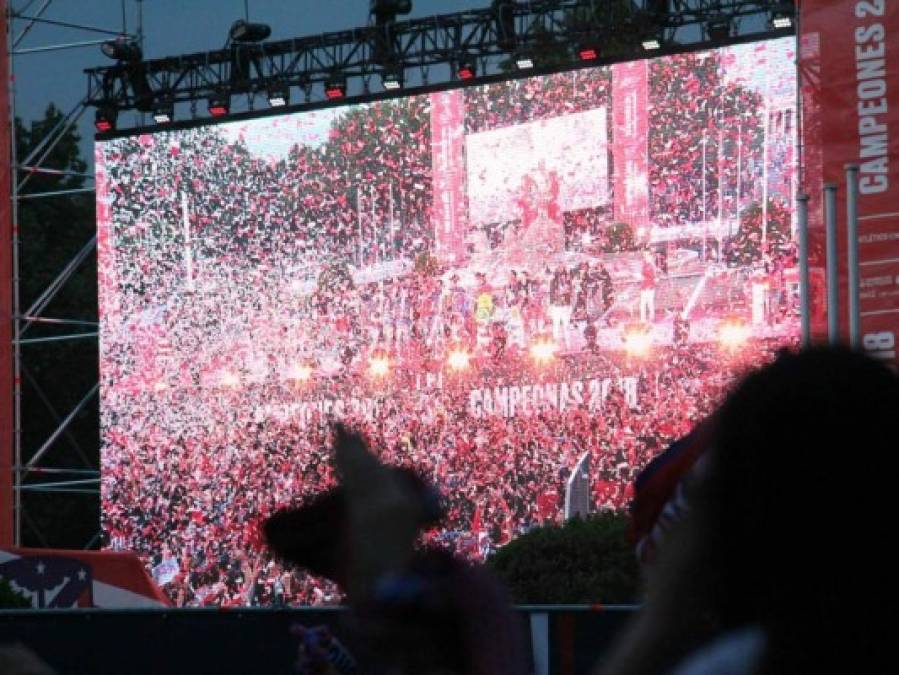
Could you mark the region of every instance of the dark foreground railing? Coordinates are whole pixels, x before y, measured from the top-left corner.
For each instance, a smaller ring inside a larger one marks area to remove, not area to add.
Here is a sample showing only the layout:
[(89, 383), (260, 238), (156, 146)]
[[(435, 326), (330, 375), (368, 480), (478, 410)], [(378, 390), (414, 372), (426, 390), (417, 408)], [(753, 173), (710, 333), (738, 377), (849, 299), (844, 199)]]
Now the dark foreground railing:
[[(206, 609), (162, 610), (78, 610), (0, 611), (0, 644), (21, 643), (32, 649), (61, 675), (71, 673), (106, 673), (161, 674), (178, 673), (291, 674), (298, 640), (290, 634), (290, 626), (298, 623), (308, 626), (327, 624), (338, 638), (345, 633), (343, 609), (243, 609), (228, 610)], [(525, 642), (532, 656), (535, 675), (579, 675), (588, 673), (636, 609), (630, 606), (520, 606)]]

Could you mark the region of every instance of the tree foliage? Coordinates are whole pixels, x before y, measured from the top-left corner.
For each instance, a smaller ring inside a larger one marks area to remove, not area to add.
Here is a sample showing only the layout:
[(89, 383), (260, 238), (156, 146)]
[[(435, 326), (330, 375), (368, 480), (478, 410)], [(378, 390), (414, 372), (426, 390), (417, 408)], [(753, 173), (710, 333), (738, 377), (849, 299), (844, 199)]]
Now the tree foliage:
[(526, 604), (632, 603), (638, 601), (639, 573), (632, 545), (627, 538), (627, 517), (623, 514), (604, 512), (585, 519), (575, 518), (560, 526), (550, 526), (538, 528), (516, 539), (498, 551), (489, 561), (489, 565), (508, 587), (515, 602)]

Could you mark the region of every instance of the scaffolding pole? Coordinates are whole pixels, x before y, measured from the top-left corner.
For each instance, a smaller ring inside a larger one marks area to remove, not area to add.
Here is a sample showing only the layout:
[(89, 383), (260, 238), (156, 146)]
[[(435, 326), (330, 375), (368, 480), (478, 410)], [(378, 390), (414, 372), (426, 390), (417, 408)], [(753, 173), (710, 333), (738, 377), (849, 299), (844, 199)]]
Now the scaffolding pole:
[(852, 349), (861, 349), (861, 343), (859, 248), (858, 225), (858, 176), (859, 166), (852, 164), (845, 166), (847, 189), (846, 201), (847, 211), (847, 221), (846, 225), (847, 237), (848, 316), (849, 338), (849, 344)]
[(827, 288), (827, 312), (828, 338), (829, 344), (834, 345), (839, 344), (839, 265), (837, 235), (837, 184), (829, 183), (824, 186), (825, 208)]
[[(21, 347), (19, 343), (21, 336), (21, 321), (13, 320), (13, 464), (18, 467), (22, 464), (21, 431)], [(18, 205), (19, 185), (18, 176), (13, 172), (11, 176), (10, 208), (12, 227), (12, 291), (13, 317), (21, 314), (20, 298)], [(12, 44), (7, 44), (9, 72), (4, 74), (7, 78), (8, 93), (10, 110), (10, 142), (11, 150), (10, 163), (13, 168), (18, 163), (16, 123), (15, 48), (34, 26), (32, 21)], [(17, 468), (13, 476), (13, 545), (21, 546), (22, 512), (21, 492), (14, 488), (20, 483), (21, 472)], [(42, 14), (53, 0), (46, 0), (37, 13)], [(8, 24), (8, 33), (10, 37), (13, 33), (13, 23), (11, 15)]]
[(96, 189), (92, 187), (86, 187), (84, 188), (77, 188), (52, 191), (35, 193), (21, 194), (17, 197), (20, 200), (39, 199), (44, 198), (87, 193), (93, 193)]
[[(95, 234), (74, 256), (58, 275), (24, 313), (25, 317), (38, 317), (48, 305), (68, 280), (94, 250), (97, 242), (97, 238)], [(27, 319), (21, 333), (25, 333), (33, 323), (33, 319)], [(18, 306), (13, 314), (19, 316)], [(20, 334), (16, 339), (21, 339)], [(14, 203), (13, 208), (16, 208)]]
[(810, 309), (810, 284), (809, 261), (808, 230), (808, 195), (803, 194), (798, 196), (798, 243), (799, 265), (800, 308), (801, 330), (801, 344), (803, 348), (808, 348), (811, 344)]
[[(52, 2), (52, 0), (44, 0), (43, 4), (37, 11), (35, 15), (28, 17), (29, 23), (15, 39), (12, 44), (11, 50), (17, 47), (33, 28)], [(9, 22), (9, 30), (11, 36), (12, 30), (13, 19), (17, 18), (15, 14), (10, 11)]]
[[(65, 418), (61, 419), (38, 385), (24, 370), (21, 349), (23, 344), (62, 341), (85, 338), (95, 339), (97, 322), (77, 319), (59, 319), (39, 316), (96, 246), (96, 237), (84, 246), (28, 310), (22, 313), (21, 282), (21, 239), (18, 227), (20, 202), (27, 200), (91, 193), (93, 188), (78, 188), (28, 194), (21, 194), (33, 175), (74, 176), (92, 181), (94, 176), (81, 172), (48, 168), (43, 166), (52, 151), (81, 118), (86, 109), (86, 103), (95, 92), (93, 87), (88, 87), (88, 94), (55, 123), (53, 127), (22, 161), (17, 155), (16, 120), (15, 56), (21, 54), (49, 52), (97, 44), (106, 40), (74, 42), (19, 49), (20, 45), (38, 23), (88, 31), (109, 36), (129, 36), (125, 30), (117, 31), (81, 24), (46, 19), (42, 16), (52, 4), (52, 0), (44, 0), (30, 16), (23, 13), (34, 3), (29, 2), (20, 14), (9, 12), (7, 54), (9, 59), (8, 86), (9, 99), (12, 179), (10, 189), (12, 237), (13, 415), (13, 487), (14, 543), (21, 546), (23, 528), (27, 525), (42, 546), (46, 546), (48, 542), (24, 509), (21, 496), (24, 478), (28, 473), (90, 476), (91, 481), (98, 481), (99, 472), (95, 469), (48, 467), (36, 465), (42, 456), (46, 456), (54, 442), (64, 433), (68, 436), (85, 465), (91, 465), (67, 427), (99, 389), (99, 383), (95, 383), (91, 390)], [(41, 400), (58, 423), (55, 430), (28, 462), (23, 464), (22, 429), (22, 373), (30, 378)], [(84, 326), (95, 329), (91, 332), (23, 340), (22, 336), (31, 324)], [(34, 489), (97, 495), (96, 489), (83, 489), (81, 484), (24, 487), (26, 491)], [(19, 34), (12, 40), (15, 19), (28, 22)], [(90, 547), (97, 538), (96, 533), (86, 546)], [(19, 171), (26, 174), (19, 179)]]

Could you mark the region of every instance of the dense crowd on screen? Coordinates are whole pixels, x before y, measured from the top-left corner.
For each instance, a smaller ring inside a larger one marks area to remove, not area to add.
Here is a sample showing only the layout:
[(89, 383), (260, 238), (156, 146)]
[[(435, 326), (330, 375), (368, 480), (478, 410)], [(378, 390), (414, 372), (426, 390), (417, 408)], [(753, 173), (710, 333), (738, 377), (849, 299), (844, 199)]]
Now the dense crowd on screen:
[[(151, 567), (171, 556), (182, 570), (165, 588), (180, 605), (291, 602), (321, 604), (337, 601), (336, 588), (302, 574), (290, 574), (260, 551), (257, 524), (268, 513), (333, 486), (334, 476), (328, 453), (328, 416), (315, 413), (301, 424), (291, 420), (259, 419), (253, 413), (276, 397), (292, 394), (273, 385), (210, 393), (197, 403), (192, 391), (178, 390), (136, 396), (128, 425), (107, 430), (104, 460), (103, 519), (108, 545), (137, 550)], [(622, 390), (613, 385), (599, 408), (591, 413), (583, 403), (562, 411), (548, 404), (513, 417), (472, 413), (465, 388), (394, 393), (376, 419), (348, 416), (346, 420), (364, 432), (383, 461), (413, 468), (442, 488), (448, 517), (426, 537), (475, 558), (535, 525), (559, 521), (566, 480), (582, 453), (589, 452), (595, 503), (600, 508), (625, 508), (633, 476), (653, 455), (712, 410), (735, 373), (747, 363), (769, 358), (779, 342), (750, 345), (735, 361), (723, 367), (718, 347), (667, 348), (647, 362), (597, 357), (572, 360), (564, 367), (616, 378), (630, 375), (637, 378), (637, 400), (630, 406)], [(174, 432), (184, 405), (196, 406), (194, 424)], [(506, 367), (526, 369), (526, 364), (509, 363)]]
[[(650, 359), (631, 358), (597, 336), (637, 317), (637, 294), (667, 284), (668, 262), (641, 250), (622, 255), (601, 254), (608, 213), (563, 214), (566, 229), (586, 228), (599, 237), (593, 250), (501, 275), (431, 268), (432, 162), (428, 97), (418, 97), (346, 110), (319, 143), (295, 147), (281, 160), (254, 158), (243, 141), (206, 128), (117, 140), (104, 150), (114, 227), (108, 268), (102, 270), (103, 526), (106, 546), (137, 550), (151, 568), (173, 562), (178, 573), (166, 576), (165, 589), (179, 605), (291, 602), (322, 605), (339, 600), (337, 588), (299, 573), (289, 573), (260, 550), (257, 525), (267, 513), (334, 485), (328, 454), (329, 414), (317, 409), (299, 419), (277, 411), (337, 391), (356, 398), (383, 399), (378, 414), (348, 413), (343, 417), (363, 431), (384, 461), (411, 466), (438, 485), (446, 496), (447, 520), (426, 536), (476, 558), (530, 527), (559, 519), (565, 480), (580, 457), (588, 452), (597, 507), (624, 509), (632, 477), (654, 454), (712, 410), (737, 369), (770, 356), (779, 340), (755, 339), (732, 359), (713, 344), (657, 346)], [(702, 208), (694, 188), (698, 131), (688, 121), (665, 141), (658, 128), (701, 116), (696, 87), (723, 86), (710, 80), (673, 86), (680, 70), (693, 72), (695, 63), (652, 65), (653, 94), (663, 100), (650, 117), (650, 151), (665, 159), (650, 161), (654, 216), (671, 225), (691, 221)], [(466, 131), (476, 132), (609, 104), (609, 70), (597, 69), (466, 90)], [(600, 402), (538, 405), (514, 415), (477, 414), (467, 393), (485, 381), (511, 383), (550, 377), (560, 380), (599, 378), (611, 381)], [(687, 300), (685, 289), (656, 299), (647, 322), (674, 322)], [(539, 339), (554, 340), (560, 353), (535, 365), (528, 348)], [(747, 163), (758, 164), (757, 129), (746, 123)], [(446, 358), (461, 351), (472, 359), (464, 372), (449, 373)], [(750, 299), (742, 297), (709, 311), (745, 311)], [(758, 106), (758, 101), (733, 89), (731, 106)], [(382, 359), (388, 371), (372, 378), (372, 358)], [(626, 393), (620, 378), (635, 378), (635, 390)]]

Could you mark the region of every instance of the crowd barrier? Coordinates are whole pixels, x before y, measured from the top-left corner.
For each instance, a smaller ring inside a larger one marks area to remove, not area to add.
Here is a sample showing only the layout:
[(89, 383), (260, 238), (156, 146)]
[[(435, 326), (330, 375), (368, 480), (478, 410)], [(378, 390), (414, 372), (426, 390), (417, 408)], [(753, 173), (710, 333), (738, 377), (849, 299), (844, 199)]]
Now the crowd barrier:
[[(101, 610), (0, 610), (0, 645), (19, 643), (29, 647), (61, 675), (72, 673), (239, 673), (292, 674), (298, 641), (289, 632), (293, 623), (309, 626), (327, 624), (338, 638), (346, 632), (342, 608), (280, 609), (231, 609)], [(532, 656), (533, 675), (579, 675), (588, 673), (635, 611), (633, 606), (529, 606), (517, 608), (523, 618), (524, 638)]]

